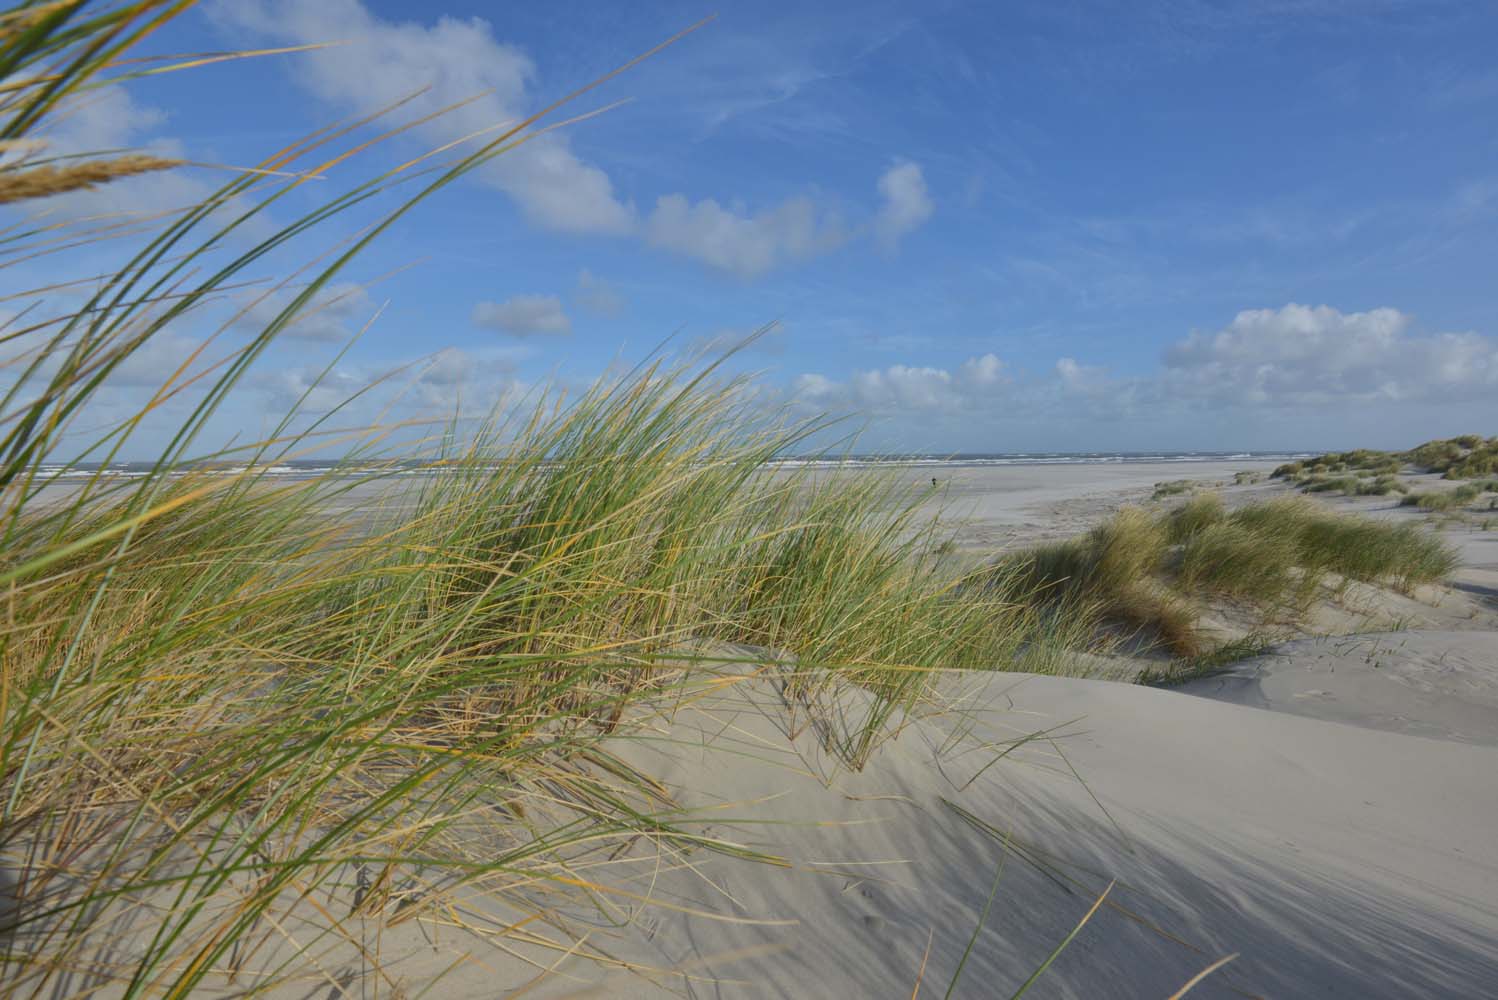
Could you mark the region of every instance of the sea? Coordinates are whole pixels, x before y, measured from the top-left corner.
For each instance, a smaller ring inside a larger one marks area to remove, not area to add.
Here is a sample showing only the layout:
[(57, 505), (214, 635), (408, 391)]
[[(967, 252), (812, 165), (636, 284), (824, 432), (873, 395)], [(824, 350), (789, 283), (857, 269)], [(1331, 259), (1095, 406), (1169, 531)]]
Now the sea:
[[(1021, 452), (997, 453), (838, 455), (788, 456), (766, 463), (773, 467), (980, 467), (997, 466), (1156, 463), (1195, 463), (1241, 461), (1290, 461), (1311, 457), (1315, 453), (1299, 451), (1152, 451), (1144, 452)], [(256, 469), (257, 476), (290, 479), (315, 479), (329, 476), (406, 475), (435, 475), (445, 471), (441, 462), (406, 460), (385, 461), (320, 459), (299, 459), (263, 465)], [(110, 479), (143, 477), (151, 473), (153, 462), (84, 463), (45, 463), (38, 472), (41, 480), (68, 480), (102, 475)], [(180, 469), (224, 475), (244, 475), (248, 467), (220, 461), (189, 463)]]

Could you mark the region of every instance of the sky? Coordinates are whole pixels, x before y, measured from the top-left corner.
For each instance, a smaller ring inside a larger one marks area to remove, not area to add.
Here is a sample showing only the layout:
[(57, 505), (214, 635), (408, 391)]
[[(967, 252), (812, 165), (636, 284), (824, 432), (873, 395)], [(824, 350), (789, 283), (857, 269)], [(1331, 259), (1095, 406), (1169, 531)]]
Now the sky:
[[(776, 325), (726, 365), (756, 374), (764, 406), (849, 416), (863, 449), (930, 452), (1273, 450), (1410, 445), (1432, 437), (1498, 429), (1498, 4), (1430, 0), (1143, 0), (1132, 2), (607, 3), (444, 0), (210, 0), (150, 41), (150, 52), (180, 52), (336, 43), (314, 51), (230, 62), (103, 89), (62, 119), (51, 139), (60, 150), (139, 147), (206, 163), (247, 165), (320, 127), (389, 109), (381, 122), (411, 128), (270, 208), (256, 224), (269, 230), (370, 172), (527, 116), (711, 15), (710, 22), (559, 110), (549, 121), (580, 117), (484, 165), (402, 218), (338, 277), (317, 308), (269, 351), (213, 424), (219, 438), (263, 434), (292, 400), (322, 411), (391, 371), (400, 397), (377, 415), (405, 418), (503, 405), (543, 385), (579, 386), (660, 352), (686, 357)], [(223, 182), (224, 171), (190, 167), (47, 203), (56, 216), (180, 206)], [(121, 412), (211, 332), (207, 315), (170, 331), (116, 378), (98, 413)], [(329, 254), (397, 201), (385, 194), (267, 263), (266, 277)], [(236, 331), (274, 314), (284, 292), (244, 302)], [(16, 288), (46, 283), (45, 267), (17, 267), (0, 280)], [(146, 431), (130, 447), (145, 458), (166, 433)], [(345, 413), (374, 416), (375, 392)]]

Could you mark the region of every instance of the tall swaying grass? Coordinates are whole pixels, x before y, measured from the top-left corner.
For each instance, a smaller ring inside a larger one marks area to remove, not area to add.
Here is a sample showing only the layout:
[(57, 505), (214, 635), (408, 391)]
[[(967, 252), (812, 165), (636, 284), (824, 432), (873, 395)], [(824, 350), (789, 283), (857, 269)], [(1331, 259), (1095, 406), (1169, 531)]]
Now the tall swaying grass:
[[(647, 776), (582, 766), (602, 739), (627, 733), (627, 703), (684, 682), (688, 641), (711, 637), (773, 647), (784, 675), (814, 706), (819, 687), (848, 676), (875, 695), (875, 711), (834, 735), (834, 749), (859, 765), (891, 712), (920, 698), (925, 668), (1009, 665), (1052, 635), (1034, 611), (929, 571), (924, 535), (907, 531), (909, 510), (876, 485), (773, 476), (762, 467), (795, 433), (749, 423), (729, 387), (710, 390), (678, 374), (653, 371), (595, 392), (553, 418), (534, 420), (502, 448), (484, 440), (453, 456), (361, 529), (326, 514), (347, 480), (211, 491), (216, 477), (185, 475), (161, 495), (176, 507), (146, 523), (122, 553), (105, 540), (78, 548), (12, 589), (7, 637), (7, 862), (20, 881), (12, 985), (35, 993), (86, 967), (99, 941), (86, 931), (152, 900), (164, 931), (145, 953), (98, 975), (141, 993), (193, 988), (221, 972), (244, 936), (291, 919), (292, 904), (367, 865), (382, 893), (410, 883), (439, 887), (433, 905), (478, 878), (519, 919), (545, 913), (548, 883), (576, 881), (635, 836), (689, 845), (699, 834), (673, 821)], [(51, 554), (62, 539), (97, 537), (124, 511), (110, 506), (79, 512), (59, 539), (59, 513), (20, 524), (11, 557), (23, 565)], [(102, 572), (111, 576), (85, 627), (75, 609)], [(59, 651), (76, 645), (77, 672), (56, 684)]]
[[(405, 477), (356, 448), (345, 469), (309, 482), (270, 481), (261, 470), (319, 438), (287, 433), (231, 452), (196, 453), (206, 423), (248, 368), (362, 247), (422, 200), (531, 135), (532, 118), (473, 149), (418, 159), (355, 184), (237, 253), (248, 219), (268, 220), (287, 192), (344, 160), (345, 127), (281, 150), (195, 206), (156, 223), (87, 221), (72, 236), (85, 242), (145, 231), (142, 246), (70, 314), (9, 329), (0, 418), (0, 658), (0, 876), (0, 982), (6, 995), (184, 996), (203, 987), (255, 993), (290, 983), (325, 993), (350, 954), (380, 978), (382, 954), (361, 925), (436, 912), (477, 941), (537, 956), (538, 970), (568, 954), (609, 962), (563, 914), (581, 900), (612, 921), (607, 872), (643, 847), (736, 850), (676, 811), (659, 786), (609, 753), (608, 740), (628, 738), (631, 702), (684, 688), (711, 640), (753, 645), (751, 669), (776, 671), (789, 696), (825, 712), (827, 688), (852, 681), (870, 693), (870, 712), (826, 719), (829, 744), (851, 766), (861, 765), (895, 714), (921, 700), (930, 668), (1051, 668), (1086, 616), (1060, 619), (935, 558), (934, 529), (915, 520), (917, 500), (886, 481), (767, 471), (766, 463), (822, 427), (765, 416), (743, 384), (706, 372), (651, 366), (562, 404), (549, 396), (432, 446), (427, 476)], [(405, 183), (405, 198), (306, 283), (269, 325), (206, 368), (190, 357), (133, 416), (96, 439), (59, 451), (110, 375), (145, 344), (312, 228)], [(127, 49), (189, 4), (147, 0), (126, 4), (30, 3), (1, 20), (4, 139), (27, 140), (68, 97), (114, 71)], [(189, 401), (188, 416), (143, 478), (63, 478), (85, 460), (115, 460), (141, 421), (171, 396)], [(56, 227), (16, 222), (4, 247), (19, 259), (55, 250)], [(5, 166), (17, 185), (48, 165), (44, 154)], [(229, 474), (192, 459), (228, 457), (245, 467)]]

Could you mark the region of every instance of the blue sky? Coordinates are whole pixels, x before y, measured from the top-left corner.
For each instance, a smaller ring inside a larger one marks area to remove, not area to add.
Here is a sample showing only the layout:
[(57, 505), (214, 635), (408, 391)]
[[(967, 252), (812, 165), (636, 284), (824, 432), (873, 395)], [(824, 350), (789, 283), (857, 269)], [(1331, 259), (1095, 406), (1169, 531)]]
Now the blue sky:
[[(682, 351), (777, 321), (781, 327), (733, 365), (763, 370), (766, 401), (855, 415), (867, 447), (930, 451), (1300, 448), (1412, 443), (1427, 437), (1498, 428), (1498, 5), (1387, 0), (1133, 3), (744, 3), (572, 106), (573, 113), (629, 102), (545, 137), (441, 194), (344, 275), (340, 298), (280, 343), (219, 422), (219, 433), (253, 433), (378, 309), (378, 320), (334, 369), (327, 400), (400, 364), (437, 357), (399, 405), (428, 413), (463, 398), (481, 406), (549, 379), (579, 383), (641, 357), (668, 337)], [(190, 14), (151, 44), (162, 52), (342, 41), (329, 50), (207, 67), (104, 94), (63, 124), (59, 145), (99, 142), (171, 150), (198, 160), (242, 164), (336, 119), (367, 113), (428, 86), (394, 121), (479, 94), (477, 101), (379, 150), (387, 164), (541, 106), (715, 11), (695, 4), (400, 2), (393, 0), (225, 0)], [(191, 172), (88, 198), (165, 205), (222, 178)], [(187, 350), (204, 332), (186, 329), (160, 352)], [(344, 233), (303, 245), (310, 258)]]

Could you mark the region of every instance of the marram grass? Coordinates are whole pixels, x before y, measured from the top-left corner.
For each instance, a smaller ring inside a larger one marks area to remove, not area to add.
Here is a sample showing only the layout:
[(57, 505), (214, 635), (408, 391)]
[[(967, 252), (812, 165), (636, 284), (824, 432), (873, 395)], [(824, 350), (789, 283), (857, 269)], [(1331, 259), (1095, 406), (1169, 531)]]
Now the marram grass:
[[(6, 632), (5, 851), (20, 881), (6, 979), (21, 994), (46, 992), (67, 969), (75, 979), (100, 943), (89, 930), (173, 889), (150, 947), (106, 978), (129, 993), (182, 992), (212, 979), (244, 936), (287, 919), (301, 892), (364, 866), (382, 887), (438, 880), (446, 896), (479, 877), (493, 897), (521, 914), (543, 908), (535, 899), (637, 837), (690, 844), (694, 830), (674, 827), (648, 776), (613, 770), (606, 791), (583, 763), (605, 737), (627, 738), (630, 699), (659, 695), (684, 681), (684, 649), (709, 637), (773, 649), (788, 679), (814, 704), (816, 690), (851, 678), (874, 695), (875, 709), (833, 740), (850, 765), (862, 764), (892, 714), (921, 700), (928, 669), (1030, 666), (1056, 641), (1054, 621), (938, 568), (928, 534), (912, 523), (915, 497), (898, 498), (881, 479), (773, 473), (763, 464), (806, 431), (752, 418), (735, 385), (712, 387), (680, 372), (645, 371), (633, 380), (602, 385), (565, 410), (545, 406), (502, 446), (487, 439), (441, 460), (440, 473), (360, 486), (387, 490), (388, 514), (349, 524), (328, 512), (345, 478), (211, 490), (212, 474), (182, 475), (155, 498), (170, 510), (145, 523), (121, 552), (106, 538), (11, 582)], [(23, 567), (67, 539), (95, 537), (130, 505), (46, 512), (17, 526), (6, 563)], [(503, 808), (475, 831), (471, 814), (477, 805)], [(72, 648), (75, 671), (58, 681), (57, 663)], [(221, 905), (232, 884), (240, 903)]]
[(1017, 552), (998, 561), (999, 588), (1019, 597), (1063, 608), (1080, 604), (1097, 609), (1104, 618), (1181, 657), (1197, 658), (1208, 652), (1195, 624), (1206, 598), (1226, 599), (1256, 610), (1268, 621), (1299, 619), (1327, 586), (1351, 580), (1406, 589), (1443, 579), (1456, 567), (1456, 553), (1437, 536), (1415, 523), (1392, 524), (1328, 511), (1303, 498), (1293, 497), (1253, 503), (1228, 512), (1217, 495), (1201, 493), (1171, 511), (1154, 514), (1128, 507), (1086, 535)]
[[(984, 587), (934, 552), (935, 528), (916, 518), (916, 499), (875, 478), (769, 472), (765, 460), (802, 444), (821, 424), (783, 425), (738, 384), (701, 372), (647, 368), (562, 404), (544, 397), (474, 433), (445, 437), (425, 477), (386, 475), (362, 453), (344, 471), (309, 482), (270, 482), (255, 471), (319, 440), (292, 433), (216, 456), (246, 466), (229, 475), (187, 460), (206, 421), (256, 358), (365, 244), (425, 197), (522, 140), (530, 119), (451, 161), (415, 161), (352, 186), (235, 256), (236, 231), (302, 182), (270, 187), (282, 173), (315, 174), (339, 158), (333, 130), (279, 152), (182, 213), (160, 220), (10, 230), (15, 254), (53, 254), (58, 243), (145, 234), (144, 244), (71, 315), (4, 333), (28, 351), (7, 354), (0, 403), (0, 783), (0, 990), (8, 996), (183, 996), (208, 988), (255, 994), (312, 976), (352, 950), (378, 979), (382, 957), (363, 929), (432, 914), (461, 919), (478, 941), (530, 954), (540, 970), (566, 955), (609, 962), (573, 921), (579, 907), (618, 922), (609, 873), (636, 853), (742, 849), (714, 837), (608, 749), (630, 735), (632, 702), (687, 690), (701, 674), (700, 651), (735, 647), (823, 720), (830, 748), (854, 767), (925, 693), (928, 671), (948, 667), (1058, 669), (1086, 617), (1057, 618)], [(67, 438), (119, 364), (265, 258), (341, 212), (409, 180), (423, 184), (306, 283), (276, 318), (211, 370), (172, 372), (139, 413), (73, 453), (81, 460), (113, 461), (144, 416), (191, 381), (189, 414), (147, 477), (61, 479), (45, 470)], [(27, 143), (53, 112), (186, 3), (26, 5), (4, 21), (5, 73), (28, 80), (0, 95), (5, 143)], [(844, 717), (828, 692), (851, 681), (869, 692), (868, 710)]]

